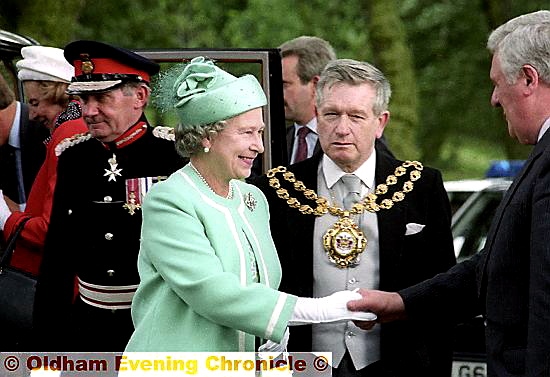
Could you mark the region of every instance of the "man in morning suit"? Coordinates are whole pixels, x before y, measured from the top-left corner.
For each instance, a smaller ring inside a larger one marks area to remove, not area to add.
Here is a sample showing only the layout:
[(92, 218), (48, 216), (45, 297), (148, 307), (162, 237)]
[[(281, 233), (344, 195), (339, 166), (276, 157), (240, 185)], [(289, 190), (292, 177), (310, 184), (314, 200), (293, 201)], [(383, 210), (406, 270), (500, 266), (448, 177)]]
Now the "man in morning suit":
[[(128, 50), (95, 41), (75, 41), (65, 47), (65, 58), (75, 67), (75, 76), (68, 89), (68, 93), (80, 95), (82, 103), (82, 113), (89, 131), (62, 141), (55, 149), (59, 155), (57, 183), (55, 189), (50, 224), (46, 238), (37, 289), (35, 307), (35, 323), (43, 351), (123, 351), (133, 331), (130, 309), (131, 301), (139, 282), (137, 263), (141, 225), (141, 200), (151, 185), (184, 165), (175, 150), (173, 141), (166, 140), (149, 125), (144, 113), (150, 94), (149, 84), (152, 76), (159, 71), (159, 65)], [(74, 281), (78, 284), (78, 294), (74, 297)]]
[[(493, 31), (489, 37), (487, 46), (492, 55), (490, 77), (494, 85), (491, 100), (493, 106), (502, 108), (506, 117), (509, 134), (521, 143), (534, 146), (522, 169), (506, 193), (494, 216), (483, 251), (430, 280), (394, 293), (363, 290), (363, 299), (347, 305), (353, 310), (371, 310), (376, 312), (382, 322), (400, 320), (407, 322), (431, 321), (435, 318), (458, 322), (480, 314), (485, 317), (486, 330), (487, 376), (550, 376), (550, 131), (550, 11), (539, 11), (514, 18)], [(368, 329), (371, 324), (358, 324)]]
[[(390, 85), (380, 70), (369, 64), (348, 59), (331, 61), (322, 73), (317, 86), (317, 128), (322, 152), (287, 169), (295, 175), (278, 173), (285, 169), (275, 168), (257, 182), (268, 198), (271, 215), (270, 225), (283, 269), (282, 290), (293, 294), (317, 297), (339, 290), (366, 287), (374, 289), (403, 288), (446, 270), (455, 264), (450, 225), (450, 207), (440, 173), (417, 162), (399, 161), (375, 147), (375, 140), (380, 137), (389, 118), (388, 104), (391, 92)], [(333, 376), (444, 376), (450, 374), (451, 358), (451, 340), (444, 326), (427, 329), (422, 326), (405, 323), (377, 326), (367, 333), (350, 322), (322, 327), (316, 325), (290, 329), (289, 351), (329, 351), (333, 353)], [(367, 194), (377, 195), (372, 203)]]

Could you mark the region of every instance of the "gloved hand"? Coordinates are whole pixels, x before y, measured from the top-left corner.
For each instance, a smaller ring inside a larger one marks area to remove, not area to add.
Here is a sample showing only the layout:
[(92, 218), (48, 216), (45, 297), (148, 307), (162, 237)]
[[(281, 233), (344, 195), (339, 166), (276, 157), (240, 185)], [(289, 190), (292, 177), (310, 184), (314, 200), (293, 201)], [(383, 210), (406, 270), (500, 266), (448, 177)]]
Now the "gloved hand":
[(258, 352), (274, 352), (279, 353), (286, 352), (289, 338), (289, 329), (287, 328), (284, 334), (283, 338), (280, 343), (277, 343), (270, 340), (267, 340), (267, 342), (263, 344), (258, 348)]
[(2, 190), (0, 190), (0, 230), (2, 230), (3, 231), (5, 224), (7, 220), (11, 214), (11, 212), (7, 205), (3, 195)]
[(373, 321), (377, 318), (376, 314), (369, 312), (353, 312), (347, 309), (347, 301), (357, 300), (362, 298), (361, 294), (356, 291), (341, 291), (333, 293), (332, 295), (320, 298), (307, 298), (299, 297), (295, 306), (293, 314), (289, 322), (289, 326), (310, 324), (315, 323), (324, 323), (353, 320), (364, 321)]

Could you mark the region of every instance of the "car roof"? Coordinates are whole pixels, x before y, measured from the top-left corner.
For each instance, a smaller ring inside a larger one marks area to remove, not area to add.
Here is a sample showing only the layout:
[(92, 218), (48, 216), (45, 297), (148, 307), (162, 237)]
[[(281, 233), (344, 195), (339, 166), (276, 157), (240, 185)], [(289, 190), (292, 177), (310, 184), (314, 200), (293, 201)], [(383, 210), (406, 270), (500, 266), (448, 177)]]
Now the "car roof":
[(477, 192), (485, 189), (493, 185), (497, 184), (501, 182), (510, 182), (511, 178), (487, 178), (485, 179), (471, 179), (459, 180), (445, 181), (444, 186), (447, 192)]
[(32, 45), (38, 45), (39, 43), (35, 40), (29, 37), (14, 33), (3, 30), (0, 30), (0, 57), (3, 59), (11, 59), (20, 56), (20, 51), (22, 47)]

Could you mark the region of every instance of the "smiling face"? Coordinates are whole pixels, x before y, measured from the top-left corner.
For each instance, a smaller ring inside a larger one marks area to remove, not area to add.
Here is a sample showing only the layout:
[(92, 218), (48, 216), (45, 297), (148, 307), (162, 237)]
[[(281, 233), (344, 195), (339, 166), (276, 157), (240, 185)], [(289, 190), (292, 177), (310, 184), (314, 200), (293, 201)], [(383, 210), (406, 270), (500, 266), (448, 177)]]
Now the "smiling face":
[(81, 94), (83, 116), (93, 137), (103, 142), (110, 142), (115, 140), (139, 120), (148, 97), (148, 90), (143, 86), (139, 86), (135, 88), (129, 87), (123, 89), (119, 88), (102, 93), (90, 94)]
[(254, 160), (258, 154), (263, 153), (264, 149), (263, 144), (263, 133), (265, 126), (263, 120), (261, 108), (256, 108), (232, 118), (228, 119), (226, 127), (216, 135), (210, 139), (203, 139), (203, 145), (211, 150), (202, 154), (203, 162), (207, 162), (208, 166), (202, 173), (212, 186), (226, 186), (231, 179), (244, 179), (250, 175)]
[(374, 88), (369, 84), (351, 85), (343, 83), (339, 83), (329, 87), (325, 88), (323, 92), (323, 101), (317, 111), (319, 140), (324, 153), (329, 157), (343, 170), (347, 172), (353, 172), (367, 160), (373, 151), (375, 139), (380, 137), (389, 118), (389, 112), (385, 111), (378, 115), (373, 114), (373, 105), (376, 93)]
[(55, 102), (55, 97), (53, 94), (49, 96), (45, 94), (45, 89), (41, 87), (40, 82), (31, 80), (23, 82), (25, 94), (27, 101), (29, 105), (29, 117), (30, 119), (40, 123), (52, 131), (56, 117), (63, 109), (61, 105)]

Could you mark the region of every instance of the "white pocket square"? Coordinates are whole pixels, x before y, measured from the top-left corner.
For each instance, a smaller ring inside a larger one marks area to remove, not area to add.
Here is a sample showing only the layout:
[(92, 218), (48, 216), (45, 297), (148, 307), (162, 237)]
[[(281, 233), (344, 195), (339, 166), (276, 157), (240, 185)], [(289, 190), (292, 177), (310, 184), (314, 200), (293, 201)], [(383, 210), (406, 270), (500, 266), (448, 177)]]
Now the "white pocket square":
[(406, 230), (405, 235), (413, 235), (418, 233), (422, 231), (425, 226), (426, 225), (415, 223), (410, 223), (406, 224)]

